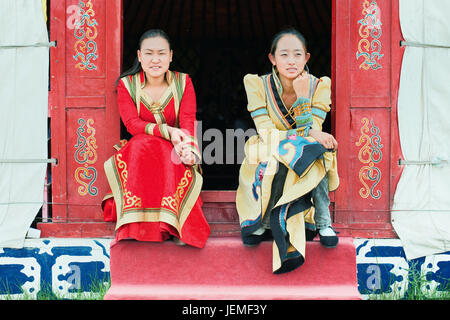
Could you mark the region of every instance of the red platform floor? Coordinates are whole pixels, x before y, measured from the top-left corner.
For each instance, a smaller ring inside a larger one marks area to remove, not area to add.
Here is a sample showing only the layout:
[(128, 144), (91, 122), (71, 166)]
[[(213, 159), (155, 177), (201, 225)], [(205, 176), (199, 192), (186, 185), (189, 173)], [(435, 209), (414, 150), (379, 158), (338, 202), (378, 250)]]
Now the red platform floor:
[(201, 249), (185, 246), (178, 246), (171, 241), (160, 243), (139, 242), (131, 240), (113, 243), (111, 247), (111, 287), (104, 298), (109, 300), (118, 299), (210, 300), (270, 300), (274, 299), (295, 300), (330, 299), (334, 300), (361, 299), (357, 289), (356, 258), (355, 249), (352, 238), (341, 238), (338, 246), (332, 249), (324, 248), (318, 241), (306, 242), (306, 261), (301, 267), (289, 273), (278, 275), (272, 274), (272, 241), (264, 242), (256, 247), (244, 247), (240, 238), (235, 237), (209, 238), (205, 247)]

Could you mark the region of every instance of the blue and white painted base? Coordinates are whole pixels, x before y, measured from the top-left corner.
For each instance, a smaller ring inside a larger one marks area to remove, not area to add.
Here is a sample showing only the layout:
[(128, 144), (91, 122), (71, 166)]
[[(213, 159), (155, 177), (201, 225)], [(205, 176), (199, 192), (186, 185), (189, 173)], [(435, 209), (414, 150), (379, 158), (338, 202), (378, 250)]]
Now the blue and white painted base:
[[(110, 267), (109, 263), (111, 239), (70, 239), (53, 238), (49, 239), (27, 239), (23, 249), (0, 248), (0, 299), (9, 298), (37, 298), (42, 287), (50, 286), (57, 297), (71, 298), (83, 291), (91, 291), (93, 283), (108, 282), (110, 275)], [(408, 288), (408, 280), (413, 274), (418, 272), (426, 277), (431, 290), (444, 291), (450, 278), (450, 252), (408, 261), (405, 256), (400, 240), (396, 239), (354, 239), (357, 261), (358, 290), (365, 299), (374, 294), (389, 293), (396, 292), (395, 296), (402, 297)]]
[(110, 272), (109, 256), (111, 239), (77, 239), (53, 238), (51, 239), (26, 239), (23, 249), (0, 248), (0, 298), (19, 298), (24, 295), (28, 298), (36, 298), (41, 288), (49, 285), (56, 297), (64, 297), (69, 298), (75, 295), (80, 291), (89, 291), (93, 283), (104, 282), (109, 282)]
[(366, 298), (371, 295), (385, 293), (393, 293), (395, 297), (403, 297), (408, 288), (409, 283), (408, 279), (416, 279), (421, 277), (426, 280), (427, 286), (426, 290), (435, 291), (444, 291), (450, 289), (450, 252), (420, 258), (412, 260), (407, 260), (400, 240), (396, 239), (354, 239), (357, 258), (357, 266), (358, 288), (359, 292)]

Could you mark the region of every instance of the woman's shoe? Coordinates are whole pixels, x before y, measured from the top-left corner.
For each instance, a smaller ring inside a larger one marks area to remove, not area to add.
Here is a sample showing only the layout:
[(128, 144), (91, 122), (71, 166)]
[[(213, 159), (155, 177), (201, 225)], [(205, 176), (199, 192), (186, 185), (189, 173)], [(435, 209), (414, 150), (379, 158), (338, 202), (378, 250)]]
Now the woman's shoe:
[(313, 230), (315, 231), (306, 228), (305, 231), (305, 235), (306, 241), (313, 241), (316, 236), (317, 236), (318, 232), (318, 230)]
[(262, 234), (252, 234), (248, 236), (242, 237), (243, 241), (243, 244), (248, 247), (252, 247), (258, 245), (260, 242), (265, 241), (272, 240), (273, 238), (272, 233), (270, 229), (266, 229)]
[(174, 236), (173, 239), (174, 243), (179, 246), (186, 246), (186, 243), (185, 243), (178, 238)]
[(319, 230), (320, 243), (324, 246), (328, 248), (333, 248), (337, 246), (338, 242), (338, 238), (334, 229), (331, 226), (326, 228)]

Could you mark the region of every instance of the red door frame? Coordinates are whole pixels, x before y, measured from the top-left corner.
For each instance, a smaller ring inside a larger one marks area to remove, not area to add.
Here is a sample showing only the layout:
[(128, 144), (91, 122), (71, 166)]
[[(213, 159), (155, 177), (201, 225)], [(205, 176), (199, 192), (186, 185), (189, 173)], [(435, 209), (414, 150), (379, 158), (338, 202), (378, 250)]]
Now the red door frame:
[[(371, 74), (351, 67), (358, 62), (355, 58), (356, 47), (352, 41), (364, 0), (332, 0), (332, 95), (333, 107), (331, 112), (332, 120), (332, 131), (339, 141), (338, 162), (339, 174), (341, 182), (339, 189), (331, 195), (335, 227), (344, 235), (359, 237), (396, 237), (390, 222), (390, 210), (395, 189), (401, 173), (398, 161), (402, 156), (399, 141), (397, 119), (397, 102), (401, 63), (403, 51), (399, 44), (402, 39), (399, 21), (399, 0), (376, 0), (383, 11), (384, 35), (383, 41), (384, 55), (383, 62), (388, 70), (383, 80), (389, 83), (384, 99), (374, 99), (382, 105), (364, 109), (364, 96), (352, 98), (355, 88), (352, 84), (352, 79)], [(109, 236), (113, 229), (110, 225), (91, 223), (100, 220), (79, 218), (72, 212), (69, 217), (69, 197), (68, 182), (71, 172), (68, 173), (68, 161), (70, 160), (67, 131), (67, 110), (75, 105), (89, 107), (86, 97), (75, 97), (67, 95), (68, 79), (66, 65), (67, 52), (70, 48), (66, 42), (67, 5), (76, 0), (51, 1), (50, 12), (50, 38), (57, 41), (57, 47), (51, 49), (49, 107), (49, 113), (51, 117), (52, 143), (52, 157), (58, 159), (58, 163), (52, 166), (52, 221), (57, 223), (44, 225), (43, 235), (64, 236)], [(385, 198), (381, 209), (377, 208), (377, 202), (367, 202), (368, 211), (364, 206), (364, 201), (355, 198), (355, 186), (358, 182), (355, 164), (357, 159), (355, 155), (354, 137), (358, 135), (360, 128), (355, 126), (352, 117), (362, 112), (369, 117), (382, 112), (387, 118), (382, 138), (388, 153), (385, 176), (387, 180), (383, 191)], [(104, 133), (101, 143), (107, 146), (112, 146), (119, 140), (120, 130), (115, 95), (115, 81), (121, 69), (123, 45), (123, 4), (122, 0), (107, 0), (108, 5), (101, 1), (105, 7), (103, 21), (107, 29), (104, 50), (105, 66), (104, 83), (104, 105), (99, 106), (105, 110)], [(219, 231), (225, 234), (234, 234), (239, 231), (234, 204), (235, 191), (203, 191), (202, 196), (204, 203), (205, 213), (222, 227)], [(114, 153), (112, 148), (104, 148), (105, 153), (99, 163)], [(378, 222), (369, 216), (375, 212), (384, 221)], [(371, 81), (376, 81), (377, 74), (373, 71)], [(357, 208), (353, 205), (357, 199), (361, 205)], [(102, 174), (102, 164), (97, 169)], [(232, 220), (233, 224), (226, 224), (227, 220)], [(71, 224), (64, 227), (65, 223)]]
[[(398, 164), (398, 159), (402, 158), (398, 134), (397, 105), (399, 83), (403, 50), (400, 46), (402, 35), (399, 20), (399, 0), (377, 0), (383, 14), (383, 42), (384, 52), (383, 63), (389, 66), (388, 72), (380, 80), (378, 72), (373, 72), (370, 81), (384, 81), (389, 83), (386, 89), (385, 96), (374, 96), (370, 102), (368, 97), (363, 97), (367, 92), (361, 93), (361, 97), (354, 97), (359, 88), (352, 88), (355, 84), (354, 79), (362, 78), (367, 80), (367, 74), (372, 72), (354, 68), (355, 63), (359, 63), (355, 57), (357, 46), (352, 41), (360, 26), (356, 23), (362, 16), (355, 16), (355, 10), (363, 7), (364, 0), (333, 0), (332, 15), (332, 73), (333, 103), (335, 107), (332, 113), (332, 125), (333, 131), (339, 142), (338, 161), (338, 169), (341, 182), (339, 189), (335, 192), (334, 225), (342, 234), (357, 237), (384, 238), (397, 238), (390, 222), (390, 212), (396, 187), (401, 174), (401, 169)], [(382, 173), (385, 178), (384, 203), (379, 205), (374, 201), (367, 201), (365, 208), (363, 202), (357, 209), (354, 203), (358, 200), (355, 189), (360, 187), (355, 176), (359, 175), (355, 168), (358, 159), (355, 154), (355, 140), (351, 138), (359, 136), (360, 127), (355, 127), (355, 123), (352, 118), (356, 113), (363, 113), (369, 118), (382, 112), (390, 118), (386, 120), (386, 126), (382, 127), (385, 131), (383, 136), (385, 148), (384, 152), (387, 156), (386, 171)], [(381, 217), (380, 222), (370, 219), (370, 215), (377, 215)], [(365, 102), (370, 107), (365, 108)]]
[[(99, 47), (98, 69), (95, 73), (81, 72), (74, 67), (77, 63), (73, 56), (76, 49), (73, 44), (76, 40), (74, 36), (74, 15), (80, 2), (75, 0), (50, 1), (50, 40), (57, 40), (57, 47), (50, 50), (50, 72), (49, 115), (51, 119), (51, 157), (57, 159), (57, 164), (52, 164), (52, 223), (42, 223), (37, 226), (42, 231), (41, 236), (74, 237), (103, 237), (112, 235), (113, 225), (103, 223), (100, 202), (107, 190), (107, 183), (103, 173), (103, 162), (115, 151), (112, 147), (120, 138), (120, 121), (116, 105), (115, 82), (120, 72), (121, 62), (122, 43), (116, 39), (122, 39), (122, 0), (105, 0), (101, 1), (83, 0), (84, 10), (88, 10), (88, 4), (92, 5), (94, 16), (98, 22), (97, 27), (100, 31), (90, 37), (95, 37)], [(95, 180), (96, 196), (79, 197), (73, 183), (74, 177), (74, 140), (77, 135), (77, 117), (89, 118), (96, 114), (95, 125), (98, 160), (92, 165), (97, 173), (97, 180)]]

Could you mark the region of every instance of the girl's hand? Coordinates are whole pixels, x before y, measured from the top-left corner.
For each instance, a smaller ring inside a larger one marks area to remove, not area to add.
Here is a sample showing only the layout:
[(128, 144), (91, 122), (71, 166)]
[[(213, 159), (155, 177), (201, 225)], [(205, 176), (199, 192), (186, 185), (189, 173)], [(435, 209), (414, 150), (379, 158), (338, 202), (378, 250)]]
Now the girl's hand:
[(323, 145), (326, 149), (331, 150), (337, 150), (338, 146), (338, 143), (334, 137), (330, 134), (318, 130), (312, 129), (310, 129), (309, 134), (309, 136), (313, 137), (316, 141)]
[(310, 77), (308, 73), (304, 70), (298, 77), (293, 80), (293, 87), (296, 94), (297, 98), (303, 97), (307, 97), (307, 99), (309, 94), (310, 80), (311, 82)]

